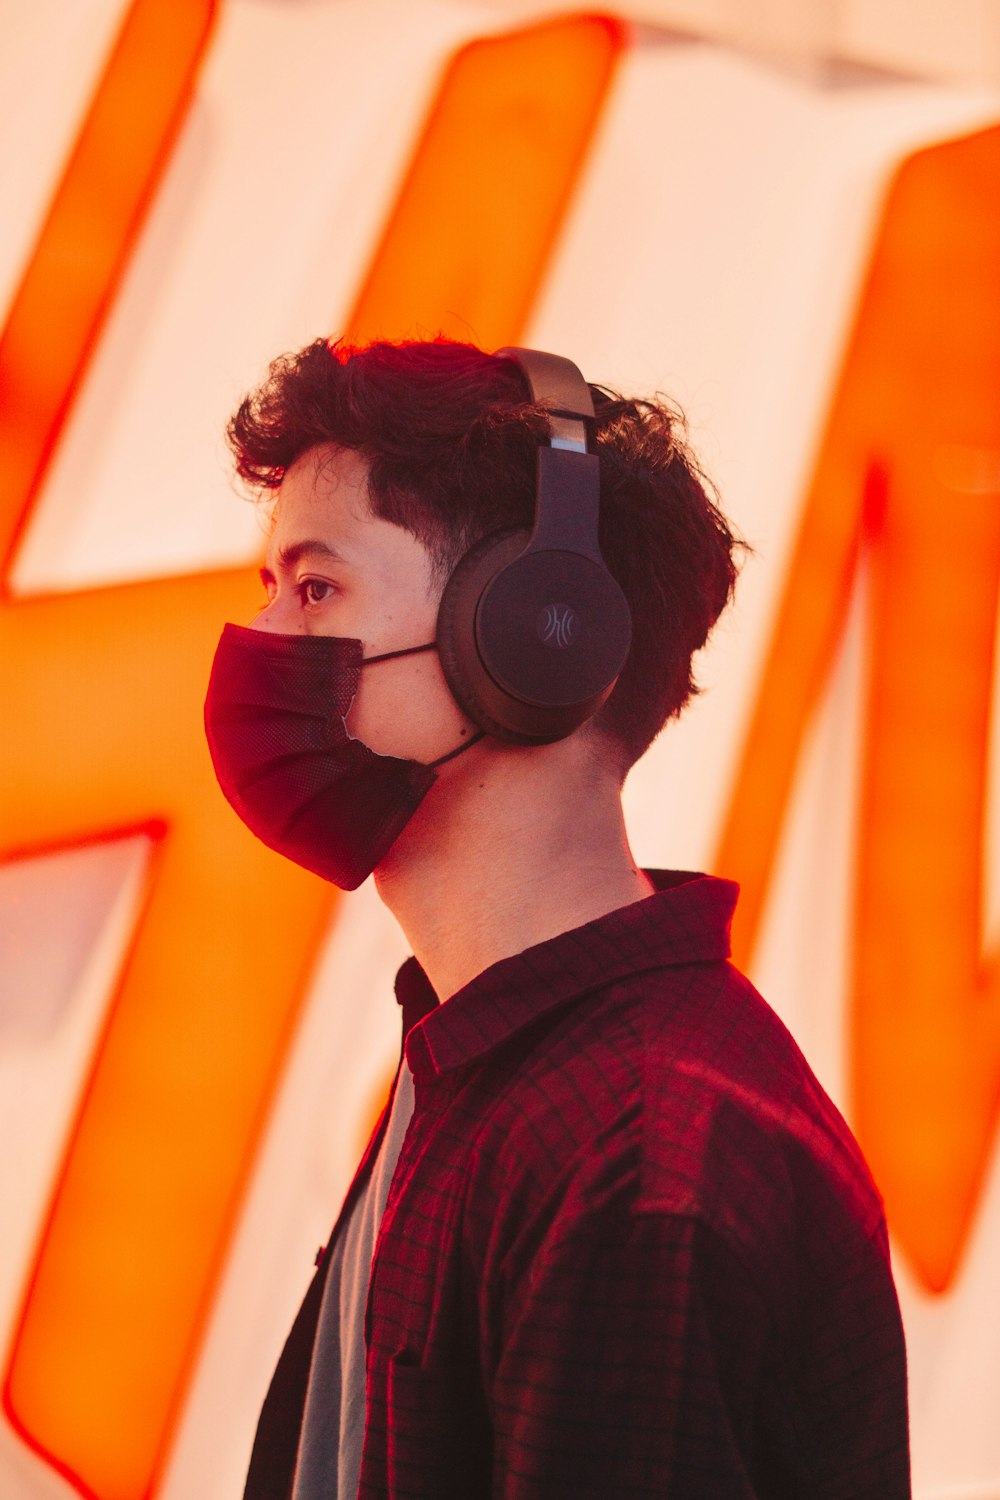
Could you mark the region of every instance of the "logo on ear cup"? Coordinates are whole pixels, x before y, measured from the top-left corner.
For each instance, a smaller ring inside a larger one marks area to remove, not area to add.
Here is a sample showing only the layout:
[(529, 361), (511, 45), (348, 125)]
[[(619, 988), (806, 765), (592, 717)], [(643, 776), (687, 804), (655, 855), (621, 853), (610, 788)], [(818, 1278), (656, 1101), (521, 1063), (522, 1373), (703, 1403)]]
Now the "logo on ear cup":
[(578, 634), (580, 621), (577, 613), (571, 606), (561, 603), (554, 603), (546, 606), (541, 610), (536, 618), (536, 631), (541, 641), (552, 648), (563, 649), (569, 646)]

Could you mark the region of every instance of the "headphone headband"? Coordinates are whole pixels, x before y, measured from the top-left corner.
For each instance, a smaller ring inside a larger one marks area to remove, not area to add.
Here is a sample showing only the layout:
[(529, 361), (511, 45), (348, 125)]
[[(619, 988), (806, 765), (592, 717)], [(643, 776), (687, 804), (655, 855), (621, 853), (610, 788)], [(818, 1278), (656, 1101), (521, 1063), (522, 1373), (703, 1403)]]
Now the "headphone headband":
[(562, 415), (593, 419), (595, 415), (591, 391), (577, 366), (564, 357), (540, 351), (511, 346), (496, 350), (496, 356), (508, 359), (518, 364), (526, 380), (534, 403), (545, 406)]

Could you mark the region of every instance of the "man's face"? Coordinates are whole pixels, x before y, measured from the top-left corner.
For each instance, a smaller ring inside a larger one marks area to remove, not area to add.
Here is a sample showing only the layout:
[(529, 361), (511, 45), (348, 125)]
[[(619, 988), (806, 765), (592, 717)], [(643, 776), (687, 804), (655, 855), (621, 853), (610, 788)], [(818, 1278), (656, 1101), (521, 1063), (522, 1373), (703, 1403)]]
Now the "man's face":
[[(254, 629), (285, 634), (313, 634), (358, 638), (365, 658), (434, 641), (440, 591), (428, 551), (411, 533), (370, 513), (367, 490), (367, 464), (355, 454), (324, 445), (307, 452), (288, 471), (277, 496), (276, 521), (261, 574), (269, 601), (253, 623)], [(458, 746), (472, 727), (449, 693), (435, 651), (376, 664), (362, 671), (358, 693), (346, 720), (350, 734), (379, 753), (428, 762)]]

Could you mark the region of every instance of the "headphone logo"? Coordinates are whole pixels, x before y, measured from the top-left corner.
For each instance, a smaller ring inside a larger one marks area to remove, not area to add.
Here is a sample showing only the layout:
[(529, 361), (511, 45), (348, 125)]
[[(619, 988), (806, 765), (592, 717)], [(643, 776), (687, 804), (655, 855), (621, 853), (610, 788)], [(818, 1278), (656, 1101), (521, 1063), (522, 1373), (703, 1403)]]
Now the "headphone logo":
[(569, 646), (577, 636), (579, 629), (579, 615), (570, 605), (553, 603), (541, 610), (536, 620), (536, 630), (542, 642), (555, 649), (563, 649)]

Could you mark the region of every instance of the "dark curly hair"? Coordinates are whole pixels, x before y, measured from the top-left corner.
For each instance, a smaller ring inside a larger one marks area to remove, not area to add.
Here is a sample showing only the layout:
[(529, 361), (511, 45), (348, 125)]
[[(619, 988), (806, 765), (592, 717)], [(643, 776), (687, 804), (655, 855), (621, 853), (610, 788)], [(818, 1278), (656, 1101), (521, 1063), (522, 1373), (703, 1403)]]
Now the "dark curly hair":
[[(512, 526), (530, 527), (534, 511), (536, 451), (550, 433), (545, 409), (526, 400), (526, 383), (514, 362), (441, 337), (430, 342), (376, 342), (360, 347), (320, 340), (273, 363), (261, 387), (243, 400), (226, 431), (240, 476), (260, 492), (275, 491), (292, 464), (311, 448), (328, 443), (357, 452), (367, 460), (372, 513), (408, 530), (424, 543), (443, 580), (463, 552), (483, 535)], [(591, 386), (595, 407), (594, 439), (601, 470), (600, 544), (607, 565), (626, 595), (633, 617), (633, 649), (614, 690), (593, 721), (620, 749), (622, 775), (697, 690), (690, 664), (732, 594), (740, 545), (685, 442), (683, 416), (663, 400), (627, 399), (600, 386)]]

